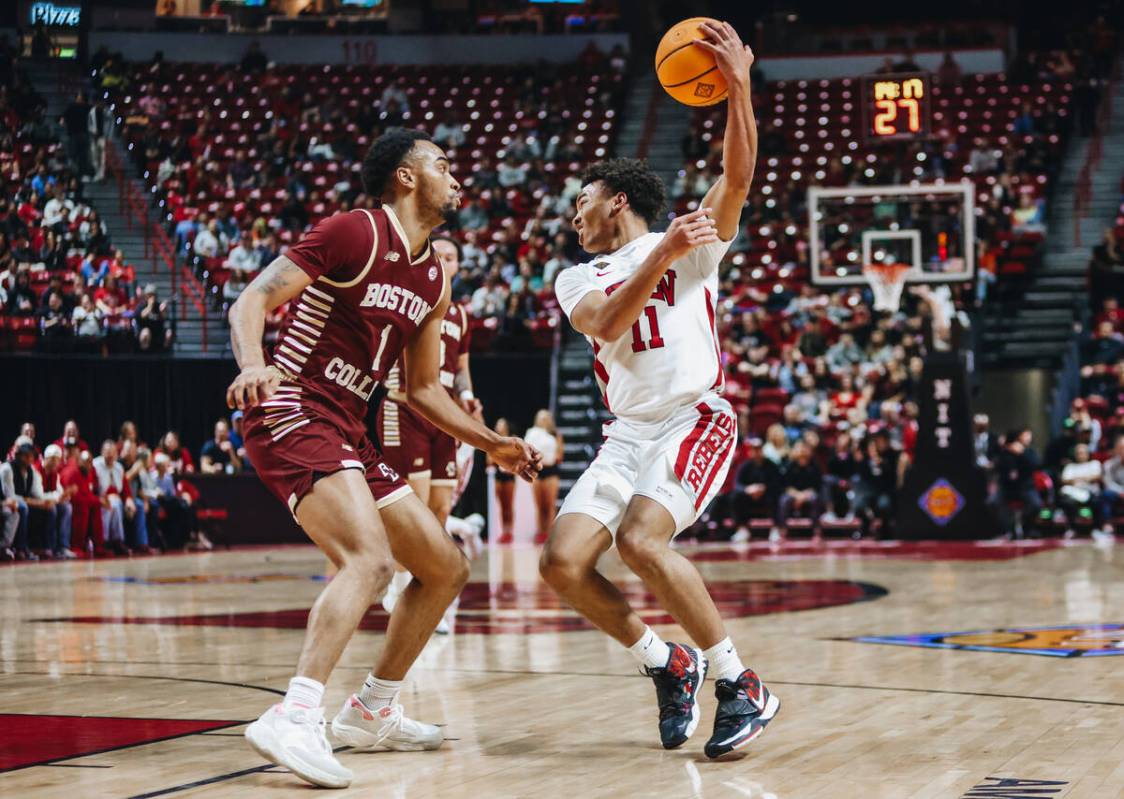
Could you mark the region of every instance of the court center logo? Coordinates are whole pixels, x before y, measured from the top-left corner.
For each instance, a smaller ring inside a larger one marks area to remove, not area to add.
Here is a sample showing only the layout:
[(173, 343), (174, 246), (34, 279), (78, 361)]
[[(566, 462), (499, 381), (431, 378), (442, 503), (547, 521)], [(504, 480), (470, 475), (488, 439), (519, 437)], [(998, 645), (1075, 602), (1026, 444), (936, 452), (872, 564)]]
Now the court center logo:
[(1072, 625), (1053, 627), (1018, 627), (971, 631), (927, 633), (903, 635), (867, 636), (844, 639), (855, 642), (983, 652), (994, 652), (1068, 658), (1119, 655), (1124, 655), (1124, 624), (1114, 623), (1093, 625)]
[(922, 494), (918, 501), (921, 508), (936, 524), (944, 526), (964, 508), (965, 504), (964, 497), (945, 478), (939, 478)]

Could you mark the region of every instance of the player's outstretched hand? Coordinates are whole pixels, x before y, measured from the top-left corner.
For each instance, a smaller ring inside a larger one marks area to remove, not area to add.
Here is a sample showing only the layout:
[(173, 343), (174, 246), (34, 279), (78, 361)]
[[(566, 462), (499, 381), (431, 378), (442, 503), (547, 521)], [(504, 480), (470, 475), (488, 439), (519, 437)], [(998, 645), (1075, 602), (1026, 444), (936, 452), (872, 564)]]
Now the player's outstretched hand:
[(754, 62), (754, 55), (750, 47), (742, 42), (736, 30), (729, 23), (723, 22), (715, 24), (705, 21), (699, 27), (706, 35), (706, 39), (697, 39), (692, 43), (713, 54), (718, 70), (729, 83), (737, 79), (748, 79), (751, 66)]
[(542, 455), (533, 447), (518, 437), (505, 437), (489, 453), (494, 462), (505, 471), (518, 475), (529, 482), (534, 480), (542, 467)]
[(672, 261), (684, 256), (695, 248), (719, 241), (716, 223), (711, 215), (713, 211), (709, 208), (702, 208), (675, 218), (670, 224), (661, 243), (667, 250)]
[(276, 390), (281, 380), (281, 374), (277, 369), (271, 366), (264, 367), (251, 367), (243, 370), (236, 378), (228, 389), (227, 394), (227, 407), (246, 410), (270, 398)]

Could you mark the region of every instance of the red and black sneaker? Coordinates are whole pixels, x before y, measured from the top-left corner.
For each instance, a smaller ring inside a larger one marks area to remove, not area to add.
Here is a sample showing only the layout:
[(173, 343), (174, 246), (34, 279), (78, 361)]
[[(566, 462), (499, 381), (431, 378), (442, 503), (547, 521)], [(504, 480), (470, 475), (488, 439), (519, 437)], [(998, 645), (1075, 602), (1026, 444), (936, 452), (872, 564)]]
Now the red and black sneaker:
[(662, 745), (666, 749), (675, 749), (687, 741), (696, 729), (700, 716), (700, 709), (697, 703), (698, 690), (705, 679), (707, 663), (701, 650), (669, 642), (670, 653), (667, 665), (662, 668), (645, 668), (645, 673), (653, 679), (656, 689), (659, 712), (659, 728)]
[(716, 681), (716, 694), (718, 701), (713, 734), (704, 749), (706, 756), (713, 759), (721, 757), (747, 745), (759, 735), (780, 709), (780, 700), (771, 694), (752, 670), (747, 669), (734, 681), (720, 679)]

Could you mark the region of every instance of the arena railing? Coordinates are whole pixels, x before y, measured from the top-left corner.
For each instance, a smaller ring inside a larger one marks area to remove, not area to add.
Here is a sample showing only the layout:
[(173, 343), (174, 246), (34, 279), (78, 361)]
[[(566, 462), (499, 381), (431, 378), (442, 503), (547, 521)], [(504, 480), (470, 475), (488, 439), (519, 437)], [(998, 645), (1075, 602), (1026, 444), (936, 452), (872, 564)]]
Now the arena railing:
[(175, 250), (162, 226), (151, 222), (148, 213), (148, 205), (143, 196), (127, 173), (114, 141), (106, 147), (106, 164), (118, 187), (118, 211), (124, 219), (129, 230), (139, 229), (142, 234), (144, 246), (143, 257), (149, 261), (152, 268), (156, 270), (158, 259), (163, 261), (171, 277), (171, 297), (173, 312), (172, 324), (175, 328), (179, 322), (174, 311), (179, 307), (176, 300), (181, 300), (185, 307), (189, 304), (195, 308), (202, 323), (201, 342), (202, 352), (208, 350), (207, 333), (208, 310), (205, 291), (186, 267), (176, 264)]
[(1103, 138), (1111, 129), (1112, 110), (1114, 90), (1120, 76), (1119, 59), (1114, 59), (1112, 71), (1102, 90), (1102, 96), (1094, 124), (1094, 129), (1083, 166), (1079, 173), (1075, 186), (1073, 214), (1074, 234), (1073, 239), (1076, 247), (1082, 247), (1081, 226), (1081, 219), (1092, 200), (1092, 176), (1103, 154)]

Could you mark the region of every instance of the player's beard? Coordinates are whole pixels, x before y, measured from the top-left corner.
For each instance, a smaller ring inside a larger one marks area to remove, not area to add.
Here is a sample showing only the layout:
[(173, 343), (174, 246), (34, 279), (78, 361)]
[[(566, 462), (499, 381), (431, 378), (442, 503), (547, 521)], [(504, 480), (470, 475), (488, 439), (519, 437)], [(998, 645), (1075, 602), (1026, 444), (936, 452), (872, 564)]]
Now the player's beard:
[(442, 214), (445, 224), (452, 225), (456, 222), (459, 209), (459, 204), (454, 198), (442, 208)]

